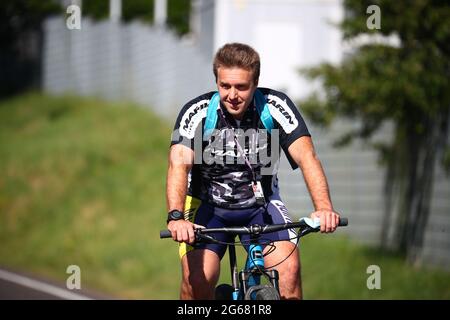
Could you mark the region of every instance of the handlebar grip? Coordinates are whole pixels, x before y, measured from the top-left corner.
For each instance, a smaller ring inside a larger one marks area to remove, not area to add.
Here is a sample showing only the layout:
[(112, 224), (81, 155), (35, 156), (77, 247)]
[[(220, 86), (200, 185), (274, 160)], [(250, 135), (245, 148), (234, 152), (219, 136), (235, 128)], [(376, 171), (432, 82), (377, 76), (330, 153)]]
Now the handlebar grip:
[(344, 217), (340, 217), (339, 220), (339, 225), (337, 226), (347, 226), (348, 224), (348, 218)]
[(161, 230), (160, 233), (160, 237), (161, 239), (166, 238), (171, 238), (172, 236), (171, 232), (168, 230)]

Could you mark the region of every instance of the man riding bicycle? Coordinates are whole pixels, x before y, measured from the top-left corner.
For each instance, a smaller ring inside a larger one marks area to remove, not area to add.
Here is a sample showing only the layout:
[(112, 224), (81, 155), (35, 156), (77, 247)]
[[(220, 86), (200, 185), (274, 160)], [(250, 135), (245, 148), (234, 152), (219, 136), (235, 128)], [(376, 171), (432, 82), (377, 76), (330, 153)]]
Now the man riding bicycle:
[[(284, 93), (270, 89), (257, 87), (260, 71), (260, 61), (258, 53), (248, 45), (235, 43), (225, 45), (216, 52), (213, 66), (218, 92), (206, 93), (188, 102), (181, 110), (175, 124), (170, 150), (166, 197), (169, 214), (166, 224), (174, 240), (180, 242), (180, 253), (182, 268), (181, 299), (212, 299), (220, 272), (220, 262), (226, 250), (226, 244), (202, 243), (192, 246), (195, 239), (194, 228), (203, 227), (209, 228), (292, 222), (279, 194), (277, 172), (281, 148), (284, 151), (293, 169), (300, 167), (315, 209), (311, 216), (320, 218), (321, 232), (334, 232), (339, 222), (339, 216), (333, 209), (326, 178), (319, 160), (315, 153), (310, 134), (302, 117), (293, 102)], [(299, 253), (291, 230), (265, 234), (264, 238), (275, 241), (276, 249), (264, 258), (268, 265), (277, 264), (287, 256), (289, 257), (278, 265), (280, 294), (283, 299), (302, 299)], [(224, 233), (215, 237), (224, 242), (231, 242)], [(241, 241), (248, 242), (248, 238), (242, 236)]]

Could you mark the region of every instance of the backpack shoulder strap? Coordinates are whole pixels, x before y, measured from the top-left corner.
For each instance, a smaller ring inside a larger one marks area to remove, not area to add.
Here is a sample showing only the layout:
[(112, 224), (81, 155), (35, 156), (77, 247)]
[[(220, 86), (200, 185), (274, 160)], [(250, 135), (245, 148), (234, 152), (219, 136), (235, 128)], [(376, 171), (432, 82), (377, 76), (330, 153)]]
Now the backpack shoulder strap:
[(218, 117), (217, 110), (219, 106), (220, 101), (220, 97), (218, 92), (216, 92), (211, 98), (208, 105), (207, 112), (206, 120), (205, 122), (203, 134), (203, 140), (208, 140), (216, 126)]
[(264, 126), (270, 134), (274, 126), (272, 117), (270, 113), (269, 107), (264, 96), (258, 88), (255, 92), (254, 96), (256, 108), (259, 114), (261, 120)]

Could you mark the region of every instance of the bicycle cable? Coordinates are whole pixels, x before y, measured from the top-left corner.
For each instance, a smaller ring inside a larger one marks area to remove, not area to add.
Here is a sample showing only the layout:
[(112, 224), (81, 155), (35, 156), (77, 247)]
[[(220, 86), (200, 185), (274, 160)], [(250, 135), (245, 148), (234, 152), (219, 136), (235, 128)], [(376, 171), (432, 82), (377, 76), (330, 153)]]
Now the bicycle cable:
[[(260, 266), (256, 264), (252, 256), (248, 254), (250, 260), (259, 272), (262, 275), (266, 278), (269, 285), (275, 288), (271, 281), (271, 277), (264, 271), (277, 267), (278, 266), (288, 259), (294, 252), (298, 246), (300, 238), (300, 234), (294, 230), (292, 231), (297, 235), (291, 238), (285, 239), (289, 241), (296, 239), (295, 245), (290, 253), (284, 258), (279, 262), (273, 265), (268, 267), (264, 267), (265, 270), (263, 270)], [(245, 245), (249, 246), (248, 241), (252, 241), (250, 239), (243, 241), (242, 240), (230, 242), (221, 241), (210, 237), (203, 237), (203, 235), (199, 234), (200, 238), (206, 239), (214, 242), (219, 244), (228, 245), (240, 246), (245, 247)], [(275, 241), (268, 239), (261, 238), (257, 240), (259, 240), (259, 244), (266, 247), (269, 246), (269, 248), (267, 252), (263, 254), (263, 258), (264, 257), (274, 252), (276, 249)], [(266, 243), (261, 242), (261, 240), (268, 240), (268, 242)], [(266, 213), (268, 204), (264, 205)]]
[[(292, 230), (296, 236), (285, 240), (292, 241), (295, 237), (297, 240), (293, 249), (284, 259), (277, 263), (269, 267), (265, 267), (266, 269), (270, 269), (275, 267), (279, 265), (289, 258), (298, 246), (299, 241), (300, 237), (298, 232), (295, 231), (295, 229), (292, 229)], [(266, 256), (270, 254), (276, 250), (276, 246), (274, 243), (271, 248), (263, 255)], [(268, 212), (268, 205), (266, 202), (265, 207), (265, 211)]]
[[(268, 269), (274, 268), (278, 266), (288, 259), (294, 252), (298, 246), (300, 238), (298, 235), (297, 237), (294, 237), (297, 239), (295, 245), (290, 253), (283, 259), (279, 262), (271, 266), (265, 268)], [(295, 238), (290, 238), (289, 241), (294, 239)], [(269, 252), (265, 254), (269, 254)], [(274, 247), (276, 247), (275, 244)]]
[[(264, 271), (274, 268), (278, 266), (288, 259), (298, 247), (299, 242), (300, 238), (300, 233), (295, 232), (297, 237), (293, 237), (285, 240), (291, 240), (296, 239), (295, 245), (291, 252), (283, 259), (279, 262), (271, 266), (262, 268), (256, 264), (252, 256), (248, 254), (250, 260), (262, 276), (263, 276), (267, 279), (267, 283), (276, 290), (274, 286), (271, 281), (271, 277)], [(241, 241), (227, 242), (218, 240), (214, 238), (206, 237), (200, 233), (198, 236), (203, 239), (214, 242), (219, 244), (239, 246), (245, 247), (252, 243), (249, 243), (250, 239), (244, 241), (240, 240)], [(276, 250), (276, 246), (273, 240), (261, 238), (260, 240), (259, 244), (266, 247), (269, 246), (269, 250), (262, 256), (267, 256)], [(266, 243), (262, 242), (261, 240), (266, 240)]]

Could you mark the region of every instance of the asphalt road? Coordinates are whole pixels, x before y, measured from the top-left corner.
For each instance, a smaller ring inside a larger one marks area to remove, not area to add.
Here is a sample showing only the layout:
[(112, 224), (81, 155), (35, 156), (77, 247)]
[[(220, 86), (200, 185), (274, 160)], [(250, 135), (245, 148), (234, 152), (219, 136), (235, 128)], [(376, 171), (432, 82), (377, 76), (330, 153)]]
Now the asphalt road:
[(41, 278), (27, 274), (14, 272), (0, 267), (0, 300), (95, 300), (109, 300), (111, 298), (104, 295), (81, 289), (68, 290), (65, 286), (65, 284), (61, 284)]

